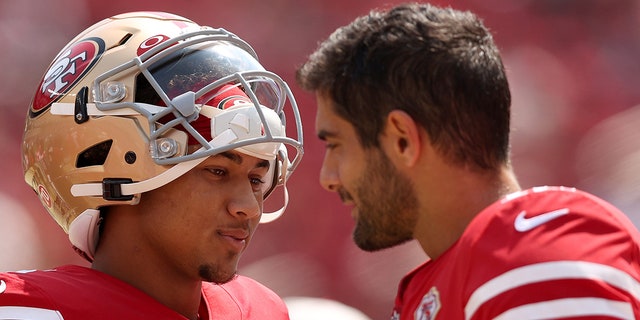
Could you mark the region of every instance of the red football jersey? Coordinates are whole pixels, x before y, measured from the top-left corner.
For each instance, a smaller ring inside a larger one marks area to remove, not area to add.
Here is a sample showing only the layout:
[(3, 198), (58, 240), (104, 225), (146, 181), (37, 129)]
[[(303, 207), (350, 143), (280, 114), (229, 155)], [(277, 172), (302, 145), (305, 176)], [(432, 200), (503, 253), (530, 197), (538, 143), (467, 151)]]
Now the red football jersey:
[[(101, 272), (81, 266), (64, 266), (52, 270), (0, 273), (0, 319), (76, 320), (121, 319), (167, 319), (185, 320), (184, 316), (163, 305), (141, 291), (128, 284)], [(279, 296), (259, 283), (247, 277), (239, 276), (223, 286), (203, 282), (202, 289), (203, 302), (200, 307), (200, 319), (268, 319), (289, 320), (286, 306)]]
[(445, 320), (460, 319), (636, 319), (640, 319), (640, 234), (627, 217), (611, 205), (591, 195), (571, 188), (555, 187), (539, 187), (510, 195), (486, 208), (475, 217), (455, 244), (437, 259), (428, 261), (407, 275), (400, 283), (392, 319)]

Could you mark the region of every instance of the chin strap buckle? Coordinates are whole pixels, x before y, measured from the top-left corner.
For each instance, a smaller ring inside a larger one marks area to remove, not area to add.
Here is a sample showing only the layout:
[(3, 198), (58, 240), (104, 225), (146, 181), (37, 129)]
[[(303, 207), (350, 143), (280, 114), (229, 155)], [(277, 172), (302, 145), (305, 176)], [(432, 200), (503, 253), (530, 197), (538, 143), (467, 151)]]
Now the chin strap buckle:
[(123, 195), (121, 187), (122, 184), (132, 183), (134, 180), (127, 178), (105, 178), (102, 182), (102, 195), (103, 199), (113, 201), (128, 201), (133, 199), (135, 195)]

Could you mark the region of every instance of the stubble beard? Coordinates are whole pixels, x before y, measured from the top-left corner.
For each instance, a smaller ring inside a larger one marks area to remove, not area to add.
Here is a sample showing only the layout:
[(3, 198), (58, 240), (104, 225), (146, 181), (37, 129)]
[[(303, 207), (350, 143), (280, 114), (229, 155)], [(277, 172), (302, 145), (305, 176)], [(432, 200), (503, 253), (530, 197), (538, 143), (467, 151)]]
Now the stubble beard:
[[(199, 270), (199, 275), (203, 281), (210, 282), (217, 284), (224, 284), (232, 280), (236, 277), (237, 271), (237, 264), (232, 268), (224, 268), (216, 264), (211, 263), (209, 264), (204, 264), (200, 265)], [(233, 254), (230, 254), (229, 260), (234, 259)]]
[(355, 190), (358, 201), (358, 215), (353, 237), (354, 241), (359, 248), (366, 251), (375, 251), (399, 245), (413, 239), (413, 231), (416, 225), (418, 217), (418, 202), (411, 181), (397, 170), (382, 151), (377, 150), (372, 153), (371, 161), (367, 163), (364, 173), (358, 182)]

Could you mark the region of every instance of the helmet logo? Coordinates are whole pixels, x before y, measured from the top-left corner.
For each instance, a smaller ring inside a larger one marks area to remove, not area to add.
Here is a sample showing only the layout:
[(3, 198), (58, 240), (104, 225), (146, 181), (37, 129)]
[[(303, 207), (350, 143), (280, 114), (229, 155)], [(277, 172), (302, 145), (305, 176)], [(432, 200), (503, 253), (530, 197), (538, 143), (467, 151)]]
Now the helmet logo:
[(43, 185), (39, 185), (38, 188), (38, 193), (42, 202), (46, 205), (47, 209), (51, 207), (51, 198), (46, 189)]
[(238, 95), (233, 95), (235, 96), (230, 96), (226, 97), (219, 102), (217, 108), (225, 110), (231, 107), (250, 104), (252, 103), (245, 97)]
[(92, 37), (77, 42), (64, 49), (61, 53), (54, 61), (46, 72), (42, 80), (34, 97), (32, 105), (31, 116), (35, 116), (43, 111), (54, 102), (62, 97), (91, 70), (104, 51), (105, 47), (104, 41), (99, 38)]
[(137, 55), (139, 56), (143, 54), (157, 45), (169, 39), (170, 38), (164, 35), (157, 35), (147, 39), (140, 44), (137, 50)]

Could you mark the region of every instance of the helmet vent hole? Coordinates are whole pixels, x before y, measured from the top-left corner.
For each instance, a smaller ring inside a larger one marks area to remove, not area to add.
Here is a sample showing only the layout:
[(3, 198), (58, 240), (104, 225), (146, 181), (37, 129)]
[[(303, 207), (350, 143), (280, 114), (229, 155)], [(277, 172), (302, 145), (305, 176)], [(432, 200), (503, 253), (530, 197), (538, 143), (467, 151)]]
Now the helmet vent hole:
[(108, 155), (113, 142), (113, 140), (107, 140), (84, 150), (84, 151), (79, 154), (76, 163), (76, 167), (79, 168), (100, 165), (104, 164)]
[(136, 153), (132, 151), (127, 151), (124, 157), (126, 163), (131, 164), (135, 163), (135, 162), (137, 158)]
[(127, 33), (117, 44), (110, 48), (108, 49), (111, 49), (120, 46), (124, 45), (133, 35), (132, 33)]

